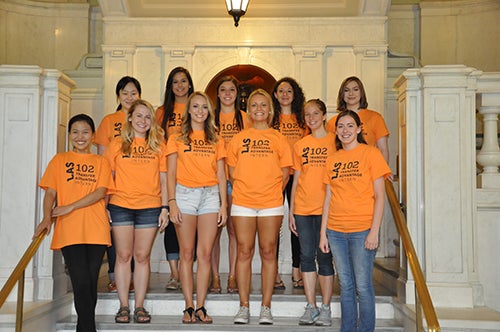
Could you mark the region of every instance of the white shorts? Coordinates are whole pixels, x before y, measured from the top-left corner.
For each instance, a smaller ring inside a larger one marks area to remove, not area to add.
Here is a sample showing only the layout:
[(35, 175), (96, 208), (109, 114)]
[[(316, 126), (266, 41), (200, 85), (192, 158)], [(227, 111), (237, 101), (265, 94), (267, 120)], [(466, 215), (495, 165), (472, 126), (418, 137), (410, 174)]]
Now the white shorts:
[(231, 209), (231, 216), (240, 217), (257, 217), (280, 216), (284, 216), (284, 207), (283, 205), (276, 207), (272, 208), (258, 209), (245, 207), (232, 204)]

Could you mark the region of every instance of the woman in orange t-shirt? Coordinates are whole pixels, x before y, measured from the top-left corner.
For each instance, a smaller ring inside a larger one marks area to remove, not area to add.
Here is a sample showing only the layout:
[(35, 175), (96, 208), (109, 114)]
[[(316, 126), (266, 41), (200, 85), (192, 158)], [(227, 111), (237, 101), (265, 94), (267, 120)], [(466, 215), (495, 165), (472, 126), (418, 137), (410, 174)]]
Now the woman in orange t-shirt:
[(247, 114), (252, 122), (252, 127), (244, 130), (234, 136), (227, 148), (227, 162), (233, 187), (233, 202), (231, 211), (238, 247), (236, 274), (239, 292), (240, 308), (234, 319), (235, 324), (247, 324), (249, 320), (249, 297), (251, 281), (251, 263), (255, 248), (255, 238), (258, 231), (259, 249), (262, 264), (261, 271), (262, 298), (259, 324), (273, 324), (273, 319), (270, 307), (277, 267), (277, 259), (276, 254), (278, 237), (282, 222), (284, 211), (282, 192), (290, 174), (290, 168), (292, 164), (291, 149), (285, 137), (271, 127), (273, 112), (272, 100), (269, 94), (260, 88), (249, 94)]
[[(388, 141), (389, 133), (384, 120), (380, 113), (368, 109), (368, 104), (365, 90), (362, 82), (358, 77), (352, 76), (345, 79), (339, 88), (337, 102), (337, 109), (339, 113), (346, 110), (351, 110), (357, 113), (361, 121), (364, 138), (368, 145), (376, 146), (381, 152), (388, 164), (389, 162), (389, 156)], [(335, 127), (336, 115), (328, 121), (326, 128), (327, 130), (335, 133), (336, 129)]]
[[(295, 79), (289, 77), (285, 77), (277, 81), (274, 86), (272, 95), (275, 112), (273, 119), (273, 127), (281, 132), (287, 139), (292, 149), (295, 143), (305, 136), (308, 131), (304, 121), (303, 108), (305, 100), (304, 94), (302, 89)], [(300, 289), (304, 288), (300, 270), (300, 244), (297, 235), (293, 231), (290, 235), (292, 255), (292, 278), (293, 288)], [(285, 184), (284, 196), (286, 195), (289, 206), (291, 199), (292, 180)], [(277, 272), (275, 285), (275, 289), (285, 289), (285, 285)], [(278, 243), (278, 253), (279, 251), (279, 241)]]
[[(87, 115), (79, 114), (71, 118), (68, 124), (69, 139), (73, 147), (72, 151), (57, 154), (49, 163), (40, 182), (40, 187), (46, 191), (43, 203), (43, 218), (34, 233), (34, 237), (39, 236), (43, 230), (50, 232), (54, 218), (57, 218), (52, 239), (51, 249), (56, 250), (61, 249), (71, 280), (74, 297), (74, 303), (77, 314), (77, 331), (96, 331), (95, 316), (95, 311), (97, 300), (97, 288), (99, 273), (106, 247), (111, 245), (109, 223), (105, 207), (105, 196), (108, 189), (113, 189), (114, 185), (109, 164), (106, 159), (99, 155), (91, 154), (90, 150), (95, 131), (94, 121)], [(57, 206), (53, 207), (57, 199)]]
[[(126, 120), (127, 114), (132, 104), (141, 97), (141, 86), (138, 80), (133, 77), (125, 76), (120, 79), (116, 85), (115, 91), (119, 104), (115, 112), (107, 115), (103, 118), (96, 132), (94, 142), (97, 146), (98, 154), (102, 155), (109, 144), (115, 137), (120, 137), (123, 126)], [(114, 268), (116, 260), (116, 252), (113, 244), (107, 248), (108, 272), (109, 281), (108, 286), (108, 292), (117, 292), (114, 274)], [(134, 272), (134, 263), (132, 259), (131, 267)], [(131, 290), (133, 290), (133, 283), (131, 283)]]
[(375, 331), (375, 299), (373, 285), (373, 265), (379, 242), (379, 232), (384, 210), (385, 196), (384, 178), (388, 178), (391, 172), (380, 151), (375, 147), (365, 144), (361, 127), (361, 121), (357, 113), (347, 109), (338, 115), (336, 121), (336, 143), (337, 151), (327, 158), (325, 175), (326, 193), (324, 202), (320, 235), (320, 248), (325, 253), (331, 250), (340, 284), (341, 300), (341, 331)]
[(134, 277), (135, 291), (134, 296), (135, 300), (134, 321), (138, 323), (147, 323), (151, 322), (151, 317), (144, 307), (144, 301), (148, 286), (150, 273), (150, 255), (153, 243), (158, 230), (163, 231), (168, 223), (167, 191), (166, 184), (167, 179), (166, 146), (163, 137), (163, 131), (157, 123), (154, 109), (150, 103), (139, 99), (131, 106), (121, 136), (112, 141), (105, 151), (104, 155), (108, 160), (114, 173), (116, 189), (110, 196), (108, 207), (112, 221), (112, 230), (117, 256), (115, 271), (115, 276), (120, 304), (120, 308), (115, 317), (116, 323), (126, 323), (130, 322), (129, 295), (129, 288), (131, 280), (130, 262), (133, 256), (135, 263)]
[[(212, 323), (212, 318), (206, 313), (205, 302), (210, 276), (212, 248), (219, 228), (225, 226), (227, 218), (227, 192), (225, 166), (225, 159), (226, 153), (223, 140), (217, 136), (213, 110), (208, 96), (202, 92), (195, 92), (188, 98), (185, 114), (183, 118), (181, 133), (173, 134), (168, 141), (168, 189), (171, 220), (175, 225), (180, 247), (180, 273), (185, 305), (184, 315), (182, 319), (182, 323)], [(198, 264), (196, 278), (196, 311), (193, 298), (193, 266), (195, 247)], [(196, 246), (196, 233), (198, 237)]]
[[(322, 210), (325, 193), (323, 182), (326, 158), (335, 151), (335, 136), (331, 133), (327, 132), (324, 126), (327, 111), (325, 103), (319, 99), (311, 99), (304, 106), (304, 115), (305, 121), (312, 133), (298, 141), (293, 147), (294, 173), (290, 205), (289, 226), (292, 233), (298, 236), (300, 244), (301, 266), (300, 265), (307, 303), (304, 314), (299, 320), (299, 325), (310, 325), (331, 326), (332, 316), (330, 306), (333, 288), (333, 269), (331, 253), (323, 253), (319, 248), (319, 242)], [(315, 291), (317, 278), (321, 287), (322, 303), (321, 308), (317, 308)]]
[[(224, 76), (218, 81), (216, 90), (217, 92), (217, 99), (215, 111), (215, 124), (219, 131), (219, 135), (223, 138), (226, 144), (239, 132), (248, 126), (246, 114), (244, 111), (238, 109), (239, 101), (238, 82), (236, 78), (232, 76)], [(235, 274), (237, 247), (236, 239), (230, 213), (232, 198), (232, 189), (230, 181), (227, 181), (228, 190), (228, 216), (227, 225), (229, 264), (229, 274), (227, 284), (227, 289), (228, 293), (234, 293), (238, 292)], [(219, 272), (220, 252), (220, 240), (222, 229), (219, 228), (212, 252), (212, 283), (209, 291), (213, 293), (221, 293), (221, 289)]]
[[(184, 113), (188, 97), (193, 93), (194, 87), (190, 73), (186, 68), (180, 67), (176, 67), (170, 71), (167, 79), (164, 94), (164, 104), (157, 109), (157, 119), (163, 130), (165, 135), (165, 141), (173, 134), (181, 132), (181, 127), (182, 117)], [(179, 272), (179, 247), (177, 235), (173, 223), (169, 223), (164, 233), (164, 246), (166, 254), (166, 258), (169, 264), (170, 270), (170, 277), (165, 288), (168, 290), (178, 290), (180, 277)]]

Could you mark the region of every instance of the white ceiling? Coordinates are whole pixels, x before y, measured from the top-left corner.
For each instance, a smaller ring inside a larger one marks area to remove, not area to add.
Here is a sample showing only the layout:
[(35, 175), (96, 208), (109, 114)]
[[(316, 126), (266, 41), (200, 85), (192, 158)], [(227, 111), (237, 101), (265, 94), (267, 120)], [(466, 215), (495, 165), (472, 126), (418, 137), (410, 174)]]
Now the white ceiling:
[[(339, 17), (362, 16), (386, 16), (391, 0), (276, 0), (250, 0), (245, 17)], [(228, 15), (225, 5), (225, 0), (98, 0), (104, 16), (149, 17), (221, 17)]]

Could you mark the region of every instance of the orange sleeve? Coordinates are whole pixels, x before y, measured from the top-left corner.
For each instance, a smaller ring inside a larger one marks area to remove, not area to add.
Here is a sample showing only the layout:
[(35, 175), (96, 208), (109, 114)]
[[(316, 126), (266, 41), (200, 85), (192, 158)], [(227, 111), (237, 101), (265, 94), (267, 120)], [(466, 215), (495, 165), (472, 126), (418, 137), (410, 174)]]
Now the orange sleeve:
[[(103, 157), (91, 154), (79, 154), (72, 151), (56, 155), (50, 163), (40, 182), (40, 187), (54, 189), (57, 193), (57, 206), (63, 206), (68, 205), (92, 193), (98, 188), (114, 189), (114, 184), (109, 165)], [(111, 245), (109, 222), (105, 207), (105, 200), (101, 198), (98, 202), (83, 208), (77, 209), (66, 215), (57, 217), (52, 238), (51, 249), (59, 249), (66, 246), (76, 244), (96, 244)]]
[(96, 144), (104, 146), (108, 146), (111, 141), (115, 138), (120, 136), (123, 125), (126, 119), (126, 115), (121, 111), (116, 111), (115, 113), (109, 114), (104, 117), (96, 131), (94, 142)]
[(369, 145), (376, 146), (376, 142), (382, 137), (389, 136), (389, 132), (386, 125), (382, 115), (375, 111), (369, 110), (361, 110), (359, 112), (360, 118), (363, 124), (363, 128), (365, 139)]
[(327, 131), (331, 132), (335, 134), (335, 124), (336, 118), (338, 114), (336, 114), (331, 118), (329, 119), (325, 127)]

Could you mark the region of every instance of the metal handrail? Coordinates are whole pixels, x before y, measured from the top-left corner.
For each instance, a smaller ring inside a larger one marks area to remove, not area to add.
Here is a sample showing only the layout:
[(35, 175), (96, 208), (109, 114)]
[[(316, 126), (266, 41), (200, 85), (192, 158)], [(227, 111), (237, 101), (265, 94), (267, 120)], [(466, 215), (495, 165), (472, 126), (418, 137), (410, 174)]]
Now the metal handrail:
[(47, 230), (43, 230), (41, 234), (34, 238), (8, 279), (0, 292), (0, 308), (2, 307), (17, 282), (18, 284), (17, 304), (16, 313), (16, 332), (21, 332), (22, 330), (23, 313), (25, 270), (35, 254), (44, 238), (46, 236)]
[(417, 330), (422, 332), (422, 328), (418, 326), (421, 321), (421, 312), (419, 302), (420, 299), (421, 304), (427, 324), (427, 330), (430, 332), (440, 332), (440, 327), (432, 300), (430, 296), (424, 276), (407, 226), (405, 218), (401, 210), (400, 204), (391, 181), (385, 180), (386, 193), (391, 207), (397, 229), (402, 241), (405, 252), (415, 281), (416, 295), (415, 307), (417, 316)]

